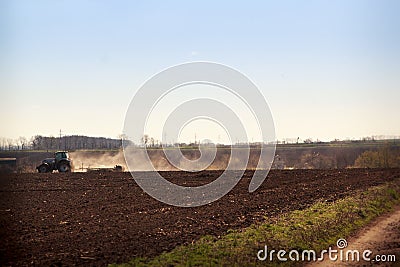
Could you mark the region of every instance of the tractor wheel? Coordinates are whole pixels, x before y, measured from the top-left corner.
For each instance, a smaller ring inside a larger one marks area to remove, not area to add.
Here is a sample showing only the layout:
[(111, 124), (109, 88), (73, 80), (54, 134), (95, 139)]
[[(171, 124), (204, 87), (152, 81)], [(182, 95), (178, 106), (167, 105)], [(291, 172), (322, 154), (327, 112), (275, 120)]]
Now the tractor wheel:
[(49, 172), (48, 166), (44, 164), (40, 165), (38, 168), (38, 172), (41, 173), (45, 173)]
[(59, 172), (70, 172), (71, 168), (70, 169), (70, 164), (67, 162), (61, 162), (59, 163), (57, 168)]

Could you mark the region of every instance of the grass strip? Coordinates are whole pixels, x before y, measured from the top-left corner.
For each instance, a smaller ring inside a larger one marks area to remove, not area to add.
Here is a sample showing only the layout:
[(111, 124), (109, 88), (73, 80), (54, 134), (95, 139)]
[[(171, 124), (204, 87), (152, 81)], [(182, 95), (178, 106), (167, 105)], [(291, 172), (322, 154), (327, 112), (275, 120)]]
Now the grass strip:
[(338, 238), (347, 238), (354, 231), (361, 228), (380, 215), (393, 209), (393, 206), (400, 203), (400, 181), (396, 181), (371, 188), (366, 191), (357, 193), (353, 196), (329, 203), (325, 202), (319, 202), (306, 209), (293, 211), (274, 218), (266, 218), (265, 222), (240, 230), (229, 230), (226, 235), (219, 238), (211, 236), (205, 236), (192, 244), (180, 246), (169, 252), (165, 252), (151, 259), (139, 257), (123, 264), (112, 264), (111, 267), (140, 266), (267, 266), (283, 265), (289, 266), (302, 264), (296, 261), (278, 262), (276, 257), (271, 261), (259, 261), (256, 253), (266, 245), (271, 249), (279, 250), (283, 249), (287, 251), (294, 249), (300, 251), (312, 249), (317, 252), (335, 245)]

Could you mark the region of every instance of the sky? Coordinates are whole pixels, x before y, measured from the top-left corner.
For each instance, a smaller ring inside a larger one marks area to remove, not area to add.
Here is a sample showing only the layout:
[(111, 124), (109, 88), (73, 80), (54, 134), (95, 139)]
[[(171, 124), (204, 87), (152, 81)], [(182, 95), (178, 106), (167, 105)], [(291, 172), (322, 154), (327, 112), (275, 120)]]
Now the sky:
[[(133, 97), (143, 83), (157, 73), (171, 66), (191, 61), (209, 61), (227, 65), (243, 73), (256, 84), (268, 103), (274, 119), (277, 139), (292, 138), (327, 140), (353, 138), (375, 135), (400, 135), (400, 32), (399, 1), (159, 1), (22, 1), (0, 1), (0, 136), (11, 138), (22, 136), (30, 137), (38, 134), (58, 136), (60, 130), (67, 135), (73, 134), (116, 138), (123, 130), (125, 114)], [(188, 128), (182, 129), (182, 142), (211, 137), (217, 141), (226, 138), (222, 129), (206, 120), (187, 124)], [(249, 137), (257, 139), (257, 134), (250, 130)], [(160, 109), (160, 117), (164, 116), (167, 110)], [(150, 130), (149, 135), (158, 135)]]

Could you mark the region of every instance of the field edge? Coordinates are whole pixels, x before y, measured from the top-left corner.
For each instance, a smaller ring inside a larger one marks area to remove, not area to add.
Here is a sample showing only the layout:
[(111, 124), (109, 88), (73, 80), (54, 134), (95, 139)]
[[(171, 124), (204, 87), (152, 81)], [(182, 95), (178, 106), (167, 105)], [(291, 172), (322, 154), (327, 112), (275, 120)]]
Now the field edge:
[[(365, 191), (359, 192), (353, 196), (344, 198), (334, 202), (319, 202), (306, 209), (293, 211), (273, 218), (266, 218), (265, 222), (256, 224), (241, 230), (229, 230), (226, 235), (219, 237), (205, 236), (192, 244), (179, 246), (171, 251), (152, 258), (137, 257), (126, 263), (120, 264), (110, 264), (109, 267), (147, 266), (221, 266), (266, 265), (283, 265), (276, 260), (267, 262), (257, 260), (257, 252), (265, 246), (277, 250), (284, 249), (288, 251), (294, 249), (300, 251), (312, 249), (317, 252), (335, 245), (338, 238), (348, 238), (355, 232), (377, 217), (392, 210), (394, 206), (400, 204), (400, 179), (395, 181), (372, 187)], [(289, 261), (282, 263), (286, 266), (298, 265), (302, 262)]]

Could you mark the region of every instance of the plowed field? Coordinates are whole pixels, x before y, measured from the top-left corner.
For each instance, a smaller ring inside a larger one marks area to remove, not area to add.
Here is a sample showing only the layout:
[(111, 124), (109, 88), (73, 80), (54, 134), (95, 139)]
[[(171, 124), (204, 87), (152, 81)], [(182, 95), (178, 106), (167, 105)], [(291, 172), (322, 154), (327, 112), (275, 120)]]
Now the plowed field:
[[(239, 229), (261, 220), (266, 216), (273, 216), (277, 214), (304, 208), (318, 201), (332, 201), (352, 194), (359, 189), (365, 189), (400, 177), (400, 169), (369, 169), (350, 169), (346, 170), (311, 170), (271, 171), (263, 185), (254, 193), (248, 193), (248, 185), (253, 172), (247, 171), (242, 179), (230, 193), (218, 201), (205, 206), (193, 208), (181, 208), (169, 206), (153, 199), (141, 190), (128, 173), (10, 174), (0, 176), (0, 265), (7, 266), (35, 265), (39, 266), (60, 265), (103, 266), (109, 263), (124, 262), (136, 256), (154, 256), (182, 244), (190, 243), (205, 235), (223, 235), (229, 229)], [(221, 171), (206, 171), (198, 173), (172, 172), (162, 172), (163, 176), (175, 183), (183, 185), (205, 184), (217, 178)]]

